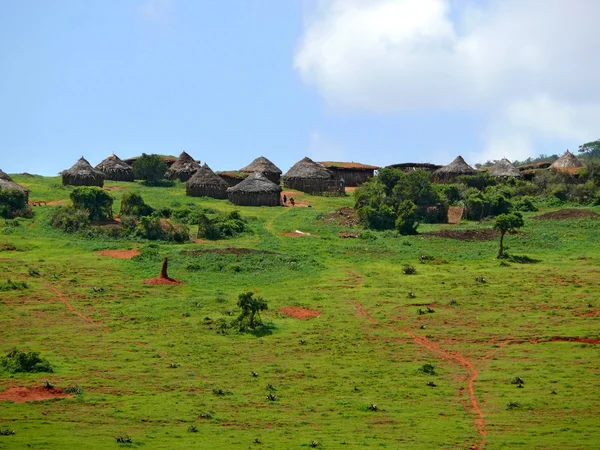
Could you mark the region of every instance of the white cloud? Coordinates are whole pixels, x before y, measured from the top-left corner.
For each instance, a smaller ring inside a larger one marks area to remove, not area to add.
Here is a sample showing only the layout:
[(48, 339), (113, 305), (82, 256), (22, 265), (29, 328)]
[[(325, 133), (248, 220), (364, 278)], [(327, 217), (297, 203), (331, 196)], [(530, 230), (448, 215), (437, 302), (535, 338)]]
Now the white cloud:
[(440, 0), (329, 0), (323, 2), (314, 17), (309, 19), (293, 63), (304, 81), (315, 86), (330, 106), (347, 111), (382, 113), (402, 111), (470, 111), (487, 119), (487, 127), (481, 131), (485, 154), (520, 157), (532, 154), (536, 142), (595, 139), (600, 118), (600, 91), (596, 87), (600, 61), (596, 56), (600, 42), (595, 23), (600, 15), (600, 2), (596, 0), (488, 0), (484, 5), (480, 2)]

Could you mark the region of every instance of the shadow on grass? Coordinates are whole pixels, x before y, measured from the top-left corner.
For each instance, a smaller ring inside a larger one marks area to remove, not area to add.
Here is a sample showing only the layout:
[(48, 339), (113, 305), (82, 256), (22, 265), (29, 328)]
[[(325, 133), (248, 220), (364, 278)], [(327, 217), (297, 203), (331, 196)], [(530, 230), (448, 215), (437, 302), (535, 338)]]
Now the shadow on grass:
[(141, 183), (143, 185), (149, 187), (173, 187), (175, 184), (175, 182), (167, 180), (162, 180), (150, 181), (146, 180)]
[(270, 323), (265, 323), (261, 326), (257, 327), (254, 329), (250, 329), (246, 332), (253, 335), (256, 337), (262, 337), (272, 335), (275, 330), (276, 330), (276, 326), (273, 323), (269, 322)]
[(532, 264), (539, 263), (542, 261), (540, 260), (534, 259), (529, 257), (525, 255), (514, 255), (510, 254), (512, 255), (507, 255), (506, 259), (510, 262), (511, 262), (519, 264)]

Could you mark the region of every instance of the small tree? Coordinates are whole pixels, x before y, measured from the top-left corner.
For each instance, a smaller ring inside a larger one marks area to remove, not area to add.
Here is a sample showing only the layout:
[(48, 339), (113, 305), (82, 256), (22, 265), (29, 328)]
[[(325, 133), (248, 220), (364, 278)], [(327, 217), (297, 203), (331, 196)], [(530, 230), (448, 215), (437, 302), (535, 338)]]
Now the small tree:
[(88, 211), (90, 220), (95, 221), (104, 220), (113, 218), (112, 203), (113, 205), (113, 197), (101, 188), (85, 186), (81, 186), (79, 187), (75, 187), (70, 196), (71, 199), (75, 208)]
[(161, 180), (165, 175), (168, 168), (166, 163), (161, 156), (154, 154), (148, 155), (144, 153), (134, 163), (132, 167), (136, 179), (141, 179), (151, 183)]
[(242, 311), (239, 316), (239, 317), (233, 322), (239, 326), (240, 331), (243, 331), (248, 328), (253, 329), (263, 324), (260, 315), (260, 311), (268, 310), (267, 302), (261, 297), (254, 297), (254, 292), (245, 292), (240, 294), (239, 293), (237, 306), (241, 308)]
[(503, 240), (506, 233), (514, 233), (520, 228), (524, 226), (524, 222), (522, 214), (518, 212), (507, 214), (502, 214), (496, 217), (494, 225), (494, 229), (500, 231), (500, 244), (498, 253), (497, 258), (504, 258), (504, 253)]
[(153, 213), (154, 209), (150, 206), (145, 203), (141, 195), (135, 192), (125, 192), (122, 197), (121, 201), (121, 205), (120, 216), (133, 216), (138, 217), (145, 216), (149, 216)]
[(416, 234), (416, 229), (418, 225), (417, 219), (416, 206), (411, 200), (406, 200), (401, 202), (398, 208), (398, 214), (395, 225), (398, 232), (403, 235), (409, 235)]

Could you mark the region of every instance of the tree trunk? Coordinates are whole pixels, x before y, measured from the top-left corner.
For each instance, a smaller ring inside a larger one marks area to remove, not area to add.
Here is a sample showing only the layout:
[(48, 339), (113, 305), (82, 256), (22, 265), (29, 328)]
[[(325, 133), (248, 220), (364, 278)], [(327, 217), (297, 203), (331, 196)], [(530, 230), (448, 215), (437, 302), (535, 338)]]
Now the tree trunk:
[(505, 232), (501, 231), (500, 241), (500, 245), (498, 253), (497, 258), (501, 258), (504, 256), (503, 247), (503, 241), (505, 234)]
[(163, 278), (167, 279), (169, 278), (167, 273), (168, 259), (169, 258), (165, 257), (163, 262), (160, 277)]

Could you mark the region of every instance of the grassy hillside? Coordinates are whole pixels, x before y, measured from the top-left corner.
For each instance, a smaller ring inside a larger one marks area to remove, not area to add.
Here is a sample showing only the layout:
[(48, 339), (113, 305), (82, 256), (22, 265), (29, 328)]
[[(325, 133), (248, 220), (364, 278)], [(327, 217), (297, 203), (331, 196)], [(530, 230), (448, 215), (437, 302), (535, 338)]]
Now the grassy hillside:
[[(47, 379), (56, 387), (81, 386), (83, 393), (69, 398), (23, 403), (0, 402), (0, 428), (16, 431), (14, 435), (0, 436), (0, 448), (254, 448), (490, 448), (594, 448), (600, 440), (596, 417), (600, 416), (599, 329), (600, 220), (594, 219), (551, 221), (530, 218), (541, 213), (528, 213), (522, 233), (505, 238), (509, 254), (528, 257), (500, 263), (496, 258), (498, 239), (471, 242), (434, 237), (426, 232), (449, 229), (489, 228), (491, 224), (422, 225), (417, 236), (401, 237), (392, 232), (371, 232), (363, 239), (341, 239), (339, 233), (358, 231), (326, 217), (331, 211), (353, 204), (351, 198), (322, 198), (297, 194), (295, 199), (310, 203), (310, 208), (237, 208), (225, 201), (185, 197), (184, 184), (163, 188), (108, 182), (117, 212), (124, 189), (137, 190), (152, 207), (199, 205), (227, 212), (238, 209), (253, 231), (232, 239), (176, 245), (146, 241), (83, 238), (50, 228), (47, 221), (57, 204), (68, 204), (70, 188), (61, 187), (59, 178), (14, 177), (31, 191), (30, 200), (54, 203), (34, 208), (35, 218), (0, 222), (0, 289), (9, 280), (27, 283), (28, 288), (0, 291), (0, 356), (14, 348), (37, 351), (54, 365), (55, 373), (13, 374), (0, 371), (0, 396), (8, 388), (41, 386)], [(219, 318), (229, 321), (238, 314), (237, 295), (249, 289), (267, 300), (270, 309), (261, 315), (268, 326), (261, 334), (218, 333)], [(169, 275), (184, 282), (174, 286), (148, 286), (141, 281), (158, 275), (164, 257), (169, 257)], [(318, 311), (318, 317), (300, 321), (279, 310), (291, 306)], [(128, 260), (97, 255), (104, 249), (139, 249), (141, 254)], [(115, 437), (128, 434), (134, 443), (117, 445)], [(416, 275), (403, 274), (406, 263), (416, 267)], [(522, 389), (511, 383), (516, 376), (525, 381)], [(291, 236), (297, 229), (310, 235)], [(255, 249), (251, 254), (230, 249)]]

